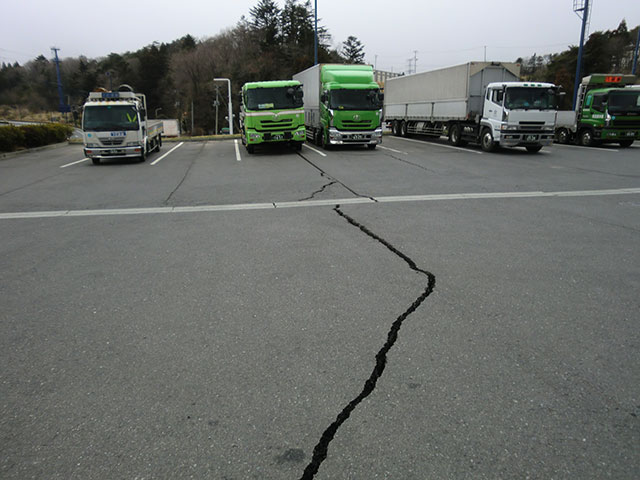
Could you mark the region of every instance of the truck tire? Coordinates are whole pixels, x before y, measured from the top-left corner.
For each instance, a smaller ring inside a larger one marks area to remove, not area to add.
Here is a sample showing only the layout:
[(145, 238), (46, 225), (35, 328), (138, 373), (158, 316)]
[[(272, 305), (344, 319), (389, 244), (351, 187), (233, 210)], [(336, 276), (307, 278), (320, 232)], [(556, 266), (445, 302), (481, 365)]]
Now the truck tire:
[(146, 161), (147, 155), (147, 145), (145, 144), (142, 148), (142, 150), (139, 160), (141, 163)]
[(407, 122), (403, 120), (400, 124), (400, 136), (405, 137), (409, 136), (408, 135), (408, 133)]
[(629, 139), (627, 140), (623, 140), (619, 142), (619, 145), (623, 148), (627, 148), (631, 146), (633, 144), (634, 140), (633, 139)]
[(555, 135), (555, 141), (560, 144), (568, 144), (570, 139), (570, 135), (569, 131), (565, 128), (562, 128), (558, 129)]
[(580, 132), (579, 139), (580, 146), (581, 145), (586, 147), (593, 146), (596, 144), (596, 143), (593, 137), (593, 131), (590, 129), (585, 129)]
[(321, 145), (324, 150), (330, 150), (331, 146), (331, 145), (327, 140), (324, 129), (321, 129), (320, 138), (321, 136)]
[(92, 158), (92, 163), (95, 165), (99, 165), (100, 163), (100, 159), (98, 158)]
[(255, 152), (255, 148), (254, 145), (247, 144), (246, 147), (246, 149), (249, 154), (253, 154)]
[(396, 120), (394, 120), (392, 124), (392, 131), (393, 135), (397, 137), (400, 136), (401, 132), (400, 131), (400, 122)]
[(373, 150), (376, 149), (377, 145), (378, 144), (368, 144), (367, 147), (369, 150)]
[(543, 146), (527, 146), (526, 148), (528, 152), (532, 153), (536, 153), (540, 151), (542, 147)]
[(162, 139), (161, 135), (159, 135), (157, 140), (157, 144), (156, 151), (159, 152), (162, 145)]
[(482, 150), (486, 152), (494, 152), (497, 147), (492, 134), (491, 130), (488, 128), (484, 128), (481, 135), (480, 141)]
[(459, 124), (453, 124), (449, 131), (449, 141), (452, 145), (457, 146), (465, 146), (467, 141), (462, 140), (461, 135), (461, 129)]

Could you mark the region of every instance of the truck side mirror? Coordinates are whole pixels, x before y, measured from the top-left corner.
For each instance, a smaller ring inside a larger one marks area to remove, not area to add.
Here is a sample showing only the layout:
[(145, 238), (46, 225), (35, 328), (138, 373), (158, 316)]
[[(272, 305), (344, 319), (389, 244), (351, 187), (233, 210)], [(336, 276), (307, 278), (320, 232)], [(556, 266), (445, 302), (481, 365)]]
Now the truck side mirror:
[(320, 99), (322, 103), (326, 103), (327, 101), (327, 95), (326, 93), (322, 93)]
[(141, 118), (143, 119), (146, 118), (147, 114), (146, 110), (144, 109), (140, 109), (139, 113)]
[(384, 100), (384, 94), (383, 92), (379, 92), (378, 97), (380, 102), (382, 103)]

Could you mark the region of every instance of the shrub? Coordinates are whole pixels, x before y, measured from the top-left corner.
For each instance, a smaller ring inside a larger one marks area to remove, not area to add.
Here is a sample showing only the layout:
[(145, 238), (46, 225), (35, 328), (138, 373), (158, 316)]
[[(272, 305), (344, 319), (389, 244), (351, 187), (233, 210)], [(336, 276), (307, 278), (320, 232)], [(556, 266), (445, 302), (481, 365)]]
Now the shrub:
[(72, 126), (61, 124), (39, 124), (41, 125), (7, 126), (0, 126), (0, 152), (9, 152), (23, 148), (33, 148), (50, 144), (64, 142), (70, 136), (73, 131)]

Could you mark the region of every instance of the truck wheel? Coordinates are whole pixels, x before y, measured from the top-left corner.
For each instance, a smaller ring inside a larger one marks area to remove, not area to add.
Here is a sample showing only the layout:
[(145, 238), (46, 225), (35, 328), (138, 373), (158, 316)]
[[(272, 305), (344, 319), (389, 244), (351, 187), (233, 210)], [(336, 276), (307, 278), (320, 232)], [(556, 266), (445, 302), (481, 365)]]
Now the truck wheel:
[(624, 148), (628, 148), (629, 147), (633, 144), (634, 140), (623, 140), (619, 142), (620, 146)]
[(392, 124), (392, 132), (395, 137), (396, 135), (396, 137), (401, 135), (400, 128), (400, 122), (396, 120), (394, 120)]
[(590, 129), (586, 129), (580, 132), (579, 141), (580, 145), (587, 147), (595, 145), (595, 142), (593, 137), (593, 133)]
[(249, 154), (253, 154), (255, 152), (255, 148), (254, 145), (247, 144), (246, 147), (246, 149)]
[(92, 158), (92, 163), (95, 165), (99, 165), (100, 163), (100, 159), (98, 158)]
[(400, 125), (400, 135), (403, 137), (407, 137), (408, 135), (407, 122), (403, 120)]
[(532, 153), (536, 153), (540, 151), (542, 147), (543, 146), (527, 146), (526, 148), (528, 152)]
[(485, 128), (482, 133), (481, 138), (481, 148), (486, 152), (492, 152), (496, 150), (496, 145), (491, 131), (489, 128)]
[(466, 145), (466, 142), (462, 140), (461, 135), (460, 127), (458, 124), (454, 124), (449, 131), (449, 140), (452, 145), (458, 146), (462, 146)]
[(146, 161), (147, 153), (147, 145), (144, 145), (142, 149), (142, 152), (139, 158), (140, 163), (141, 162), (145, 162)]
[(157, 140), (156, 151), (159, 152), (162, 145), (162, 140), (161, 135), (159, 135)]
[(294, 145), (295, 152), (296, 151), (301, 151), (302, 149), (303, 142), (296, 142)]
[(377, 144), (368, 144), (367, 147), (369, 150), (373, 150), (376, 149)]
[(556, 133), (555, 138), (556, 136), (555, 141), (560, 144), (568, 144), (569, 142), (570, 136), (569, 131), (565, 128), (560, 128)]
[(330, 150), (331, 146), (331, 145), (327, 140), (324, 129), (321, 129), (320, 138), (321, 136), (321, 145), (324, 150)]

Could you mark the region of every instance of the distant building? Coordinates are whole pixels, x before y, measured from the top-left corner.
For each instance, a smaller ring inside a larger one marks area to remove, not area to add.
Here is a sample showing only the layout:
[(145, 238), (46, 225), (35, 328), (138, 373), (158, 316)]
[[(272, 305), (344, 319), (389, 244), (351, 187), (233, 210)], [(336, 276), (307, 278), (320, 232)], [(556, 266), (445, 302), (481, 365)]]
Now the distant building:
[(374, 80), (383, 88), (386, 81), (388, 79), (396, 77), (401, 76), (401, 74), (392, 72), (377, 70), (374, 69), (373, 74), (374, 72)]

